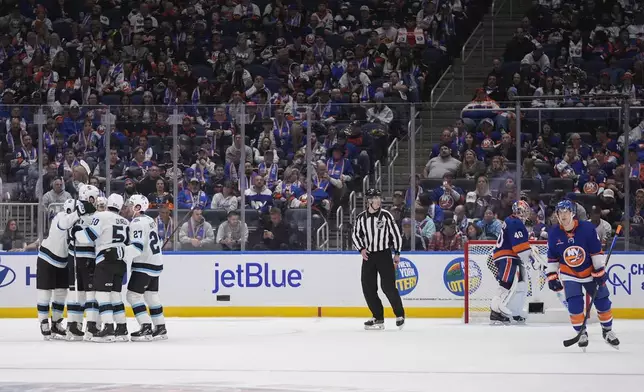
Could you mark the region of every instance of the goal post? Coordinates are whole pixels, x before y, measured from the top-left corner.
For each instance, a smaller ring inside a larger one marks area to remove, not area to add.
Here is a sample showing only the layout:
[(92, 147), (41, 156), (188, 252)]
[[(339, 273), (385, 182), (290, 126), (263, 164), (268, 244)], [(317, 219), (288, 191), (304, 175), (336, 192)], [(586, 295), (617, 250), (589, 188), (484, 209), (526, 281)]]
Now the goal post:
[[(497, 241), (474, 240), (466, 242), (464, 249), (464, 263), (463, 267), (464, 283), (464, 323), (489, 322), (490, 308), (491, 301), (498, 289), (498, 284), (496, 278), (498, 269), (492, 258), (492, 253)], [(529, 322), (547, 322), (554, 323), (569, 322), (569, 317), (567, 309), (563, 302), (563, 295), (559, 296), (548, 288), (547, 278), (542, 268), (535, 270), (529, 265), (526, 269), (528, 288), (527, 297), (523, 312)], [(547, 264), (547, 241), (530, 241), (531, 249)]]

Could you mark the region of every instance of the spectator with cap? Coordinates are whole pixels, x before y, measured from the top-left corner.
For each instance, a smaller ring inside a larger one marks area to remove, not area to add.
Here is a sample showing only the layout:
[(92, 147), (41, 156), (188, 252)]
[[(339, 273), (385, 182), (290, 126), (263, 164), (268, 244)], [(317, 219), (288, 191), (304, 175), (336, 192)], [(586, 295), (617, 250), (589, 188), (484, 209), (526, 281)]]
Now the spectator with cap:
[[(591, 208), (589, 221), (596, 227), (598, 236), (603, 245), (605, 245), (609, 237), (612, 233), (612, 229), (611, 224), (602, 218), (602, 211), (600, 207), (595, 205)], [(640, 219), (638, 223), (633, 217), (639, 215), (639, 210), (636, 210), (635, 213), (631, 218), (633, 223), (640, 224), (644, 221)], [(642, 200), (644, 205), (644, 189), (642, 195)]]
[(443, 223), (441, 230), (436, 232), (432, 235), (431, 239), (427, 248), (428, 251), (459, 251), (463, 249), (462, 235), (458, 231), (455, 223), (453, 219), (446, 219)]
[(227, 215), (227, 220), (221, 223), (218, 228), (216, 238), (216, 243), (220, 246), (222, 250), (230, 251), (241, 250), (243, 244), (247, 244), (249, 234), (247, 224), (244, 222), (240, 222), (240, 217), (239, 212), (230, 209)]
[(415, 231), (412, 231), (412, 222), (410, 218), (404, 218), (401, 223), (402, 231), (402, 244), (401, 251), (412, 251), (412, 241), (416, 242), (415, 243), (415, 250), (417, 251), (426, 250), (426, 245), (419, 233)]
[(614, 224), (621, 221), (623, 213), (621, 207), (616, 203), (615, 192), (611, 189), (605, 189), (603, 193), (599, 197), (599, 202), (598, 204), (602, 211), (602, 217), (606, 220), (612, 224)]
[(234, 193), (234, 186), (231, 181), (227, 181), (222, 184), (216, 184), (214, 188), (221, 189), (221, 192), (216, 193), (213, 197), (210, 208), (214, 210), (219, 210), (234, 211), (238, 209), (238, 205), (239, 201), (237, 196)]
[(387, 210), (393, 215), (395, 221), (400, 225), (404, 217), (408, 215), (409, 210), (405, 204), (405, 196), (403, 191), (395, 190), (393, 194), (391, 207)]
[(215, 236), (212, 226), (203, 216), (202, 206), (197, 204), (192, 211), (190, 219), (181, 226), (179, 233), (179, 240), (182, 250), (214, 250)]
[(199, 179), (195, 177), (192, 177), (189, 182), (188, 189), (183, 189), (179, 194), (177, 198), (178, 207), (181, 209), (189, 209), (198, 207), (203, 210), (208, 207), (208, 197), (205, 192), (201, 188), (201, 184)]

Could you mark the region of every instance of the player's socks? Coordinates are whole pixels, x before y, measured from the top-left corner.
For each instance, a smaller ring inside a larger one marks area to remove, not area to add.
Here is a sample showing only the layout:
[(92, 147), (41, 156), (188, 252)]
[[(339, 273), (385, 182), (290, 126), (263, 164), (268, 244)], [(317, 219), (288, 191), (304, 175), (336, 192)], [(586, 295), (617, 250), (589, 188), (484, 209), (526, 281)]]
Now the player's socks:
[(44, 340), (51, 340), (51, 332), (48, 318), (40, 321), (40, 330)]
[(158, 326), (157, 324), (153, 333), (153, 340), (166, 340), (168, 339), (167, 332), (165, 325), (166, 324), (159, 324)]
[(587, 347), (588, 347), (589, 342), (588, 335), (586, 331), (584, 331), (581, 335), (578, 344), (578, 346), (585, 352)]
[(502, 313), (491, 310), (490, 317), (491, 324), (495, 325), (498, 324), (508, 324), (510, 323), (510, 319)]
[(67, 329), (66, 340), (71, 341), (82, 341), (84, 337), (84, 332), (79, 328), (79, 324), (76, 322), (68, 322)]
[(371, 318), (364, 323), (364, 326), (365, 330), (384, 330), (384, 320), (379, 320), (375, 318)]
[(146, 341), (152, 341), (153, 339), (153, 334), (152, 327), (151, 323), (145, 323), (141, 325), (141, 329), (138, 331), (132, 333), (131, 336), (131, 341), (135, 342)]
[(396, 320), (396, 326), (400, 329), (402, 329), (404, 326), (405, 322), (405, 318), (404, 316), (402, 317), (397, 317)]
[(620, 342), (615, 333), (610, 329), (602, 329), (602, 335), (606, 343), (610, 345), (612, 347), (619, 350), (619, 346)]
[(127, 328), (127, 324), (125, 323), (117, 323), (116, 329), (115, 332), (115, 341), (120, 342), (125, 342), (129, 341), (128, 331)]
[(51, 299), (53, 294), (53, 290), (37, 290), (37, 303), (38, 319), (41, 323), (49, 318), (50, 306)]

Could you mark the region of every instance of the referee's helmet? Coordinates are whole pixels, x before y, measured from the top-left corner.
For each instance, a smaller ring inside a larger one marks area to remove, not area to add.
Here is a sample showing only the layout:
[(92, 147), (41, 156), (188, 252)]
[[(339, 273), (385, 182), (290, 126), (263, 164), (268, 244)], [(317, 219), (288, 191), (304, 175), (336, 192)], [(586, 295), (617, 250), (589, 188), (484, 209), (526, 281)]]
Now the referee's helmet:
[(369, 188), (366, 192), (366, 197), (368, 198), (381, 197), (381, 191), (377, 189), (373, 188)]

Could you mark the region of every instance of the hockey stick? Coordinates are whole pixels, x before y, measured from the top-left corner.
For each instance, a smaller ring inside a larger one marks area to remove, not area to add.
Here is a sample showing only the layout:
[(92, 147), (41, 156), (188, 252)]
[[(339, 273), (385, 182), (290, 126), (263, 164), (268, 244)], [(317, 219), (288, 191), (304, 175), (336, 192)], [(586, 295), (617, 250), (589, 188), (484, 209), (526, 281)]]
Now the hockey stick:
[[(541, 255), (538, 248), (534, 245), (531, 245), (532, 253), (532, 257), (538, 261), (541, 266), (537, 272), (541, 274), (546, 271), (547, 266), (547, 262)], [(568, 305), (564, 295), (560, 292), (555, 292), (556, 296), (565, 308), (568, 309)]]
[(164, 249), (167, 244), (173, 237), (176, 233), (176, 232), (192, 215), (194, 211), (195, 207), (194, 205), (186, 214), (181, 221), (174, 229), (170, 236), (166, 238), (161, 248), (162, 249)]
[[(599, 289), (598, 285), (592, 296), (590, 302), (586, 308), (586, 312), (583, 323), (579, 331), (576, 336), (570, 339), (563, 341), (564, 347), (569, 347), (577, 343), (582, 335), (585, 331), (587, 322), (588, 321), (591, 309)], [(610, 247), (608, 251), (604, 268), (607, 274), (607, 269), (612, 252), (616, 243), (616, 241), (622, 229), (622, 225), (618, 225)]]

